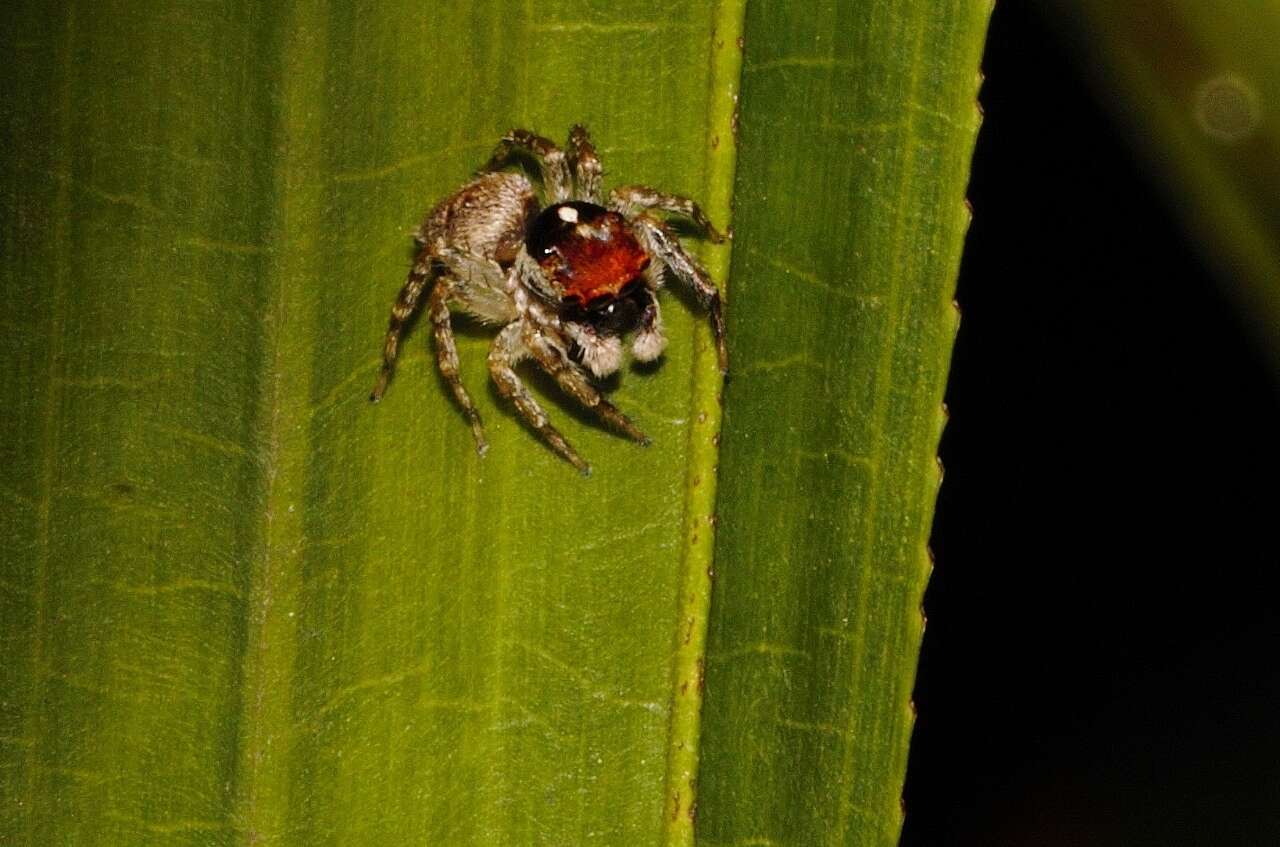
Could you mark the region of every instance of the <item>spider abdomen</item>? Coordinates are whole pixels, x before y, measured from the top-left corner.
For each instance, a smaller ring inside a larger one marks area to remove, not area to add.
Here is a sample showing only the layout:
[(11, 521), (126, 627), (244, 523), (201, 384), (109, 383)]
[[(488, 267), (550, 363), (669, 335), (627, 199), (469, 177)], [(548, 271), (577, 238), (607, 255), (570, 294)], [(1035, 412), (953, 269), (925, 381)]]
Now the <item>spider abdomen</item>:
[(431, 212), (418, 230), (417, 241), (435, 251), (447, 249), (470, 253), (503, 262), (512, 260), (521, 242), (511, 234), (522, 231), (526, 221), (536, 212), (538, 204), (532, 185), (523, 174), (507, 172), (481, 174), (454, 194), (439, 203)]
[(553, 205), (544, 210), (534, 219), (526, 239), (526, 248), (548, 277), (559, 287), (564, 303), (586, 308), (619, 297), (625, 288), (639, 277), (649, 265), (650, 259), (630, 230), (622, 215), (589, 202), (573, 201)]

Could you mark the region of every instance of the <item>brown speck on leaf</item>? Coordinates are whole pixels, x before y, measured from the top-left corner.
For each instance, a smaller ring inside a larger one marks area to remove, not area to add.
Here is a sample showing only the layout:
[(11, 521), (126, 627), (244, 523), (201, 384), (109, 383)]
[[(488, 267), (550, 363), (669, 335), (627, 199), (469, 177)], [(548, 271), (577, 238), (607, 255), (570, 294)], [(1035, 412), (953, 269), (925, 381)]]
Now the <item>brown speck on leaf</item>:
[(714, 135), (711, 141), (711, 146), (713, 150), (718, 149), (719, 143), (719, 135)]
[(688, 683), (687, 681), (681, 683), (680, 692), (682, 696), (687, 695)]
[(720, 437), (718, 433), (712, 436), (712, 445), (718, 447), (720, 443)]
[(691, 823), (696, 823), (697, 808), (696, 801), (691, 803), (691, 804), (688, 810), (687, 815)]
[(673, 794), (673, 802), (672, 821), (677, 820), (679, 816), (681, 807), (680, 802), (680, 797), (678, 792)]
[(699, 542), (699, 537), (696, 532), (692, 534), (691, 543), (695, 545)]
[(706, 419), (706, 412), (700, 412), (698, 416), (698, 424), (705, 423)]
[(697, 669), (697, 685), (699, 693), (701, 694), (705, 692), (705, 663), (703, 659), (699, 658), (696, 663)]
[(717, 516), (713, 513), (706, 515), (706, 520), (707, 524), (711, 526), (715, 526), (717, 522)]
[(745, 45), (745, 41), (744, 37), (740, 35), (736, 40), (736, 44), (739, 50), (744, 49)]

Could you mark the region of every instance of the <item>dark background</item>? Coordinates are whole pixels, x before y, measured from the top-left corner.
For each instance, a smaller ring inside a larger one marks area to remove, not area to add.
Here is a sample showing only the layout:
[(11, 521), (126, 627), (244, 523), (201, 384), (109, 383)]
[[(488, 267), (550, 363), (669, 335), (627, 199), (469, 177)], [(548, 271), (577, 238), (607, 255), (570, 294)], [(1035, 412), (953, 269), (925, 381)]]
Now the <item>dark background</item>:
[(1143, 162), (1061, 25), (1030, 3), (1013, 1), (995, 7), (985, 63), (984, 112), (970, 191), (974, 214), (957, 291), (963, 315), (948, 393), (951, 418), (940, 450), (946, 469), (932, 542), (937, 564), (925, 602), (928, 621), (915, 697), (918, 712), (904, 801), (904, 845), (1280, 845), (1280, 621), (1268, 580), (1280, 559), (1274, 545), (1280, 475), (1280, 393), (1275, 376), (1205, 254), (1169, 210), (1175, 191)]

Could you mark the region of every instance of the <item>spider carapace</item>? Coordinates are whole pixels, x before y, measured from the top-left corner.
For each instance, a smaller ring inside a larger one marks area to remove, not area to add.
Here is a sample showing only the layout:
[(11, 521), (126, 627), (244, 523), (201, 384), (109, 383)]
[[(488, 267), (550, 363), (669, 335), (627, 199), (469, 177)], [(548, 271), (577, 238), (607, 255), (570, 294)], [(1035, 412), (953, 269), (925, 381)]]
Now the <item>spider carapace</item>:
[[(604, 397), (592, 380), (616, 372), (623, 361), (623, 340), (629, 338), (632, 357), (643, 362), (658, 359), (666, 344), (656, 292), (669, 277), (687, 285), (710, 316), (722, 372), (728, 367), (719, 292), (703, 268), (686, 250), (668, 224), (668, 215), (684, 218), (714, 241), (723, 240), (695, 201), (642, 186), (623, 186), (601, 196), (601, 164), (584, 127), (572, 128), (566, 152), (547, 139), (519, 129), (502, 138), (485, 171), (434, 207), (416, 234), (420, 252), (394, 306), (384, 346), (384, 364), (370, 399), (380, 400), (391, 377), (404, 324), (413, 313), (424, 290), (431, 284), (427, 310), (434, 329), (438, 366), (471, 425), (479, 453), (488, 448), (478, 412), (458, 376), (458, 360), (450, 319), (451, 307), (502, 327), (490, 349), (487, 365), (498, 390), (555, 452), (586, 474), (590, 467), (557, 431), (514, 371), (516, 363), (528, 357), (567, 392), (609, 425), (635, 441), (647, 444), (649, 439)], [(522, 172), (502, 170), (519, 153), (537, 164), (545, 209), (533, 184)]]

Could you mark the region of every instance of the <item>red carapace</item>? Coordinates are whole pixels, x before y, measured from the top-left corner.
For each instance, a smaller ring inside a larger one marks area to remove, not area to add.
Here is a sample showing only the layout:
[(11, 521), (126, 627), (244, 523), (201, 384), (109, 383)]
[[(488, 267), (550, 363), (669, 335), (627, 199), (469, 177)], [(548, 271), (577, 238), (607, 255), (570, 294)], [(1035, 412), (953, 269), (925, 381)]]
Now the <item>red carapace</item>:
[(527, 250), (546, 274), (562, 288), (564, 299), (583, 307), (616, 297), (648, 267), (650, 260), (620, 214), (588, 202), (575, 201), (555, 204), (542, 211), (533, 223), (526, 239)]

